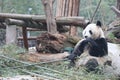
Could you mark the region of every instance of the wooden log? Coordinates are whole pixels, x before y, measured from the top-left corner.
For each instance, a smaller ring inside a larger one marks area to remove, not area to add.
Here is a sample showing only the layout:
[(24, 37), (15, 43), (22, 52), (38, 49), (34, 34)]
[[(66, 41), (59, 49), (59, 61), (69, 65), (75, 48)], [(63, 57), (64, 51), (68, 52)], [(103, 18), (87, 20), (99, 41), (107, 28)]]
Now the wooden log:
[[(0, 13), (0, 20), (5, 21), (3, 19), (9, 18), (13, 19), (24, 20), (29, 20), (38, 21), (42, 23), (45, 23), (46, 21), (46, 17), (42, 15), (43, 16), (37, 15), (32, 15), (20, 14), (16, 14), (4, 13)], [(80, 17), (76, 16), (78, 17), (72, 16), (74, 17), (57, 17), (55, 18), (56, 22), (64, 25), (77, 25), (80, 26), (82, 22), (80, 22), (76, 23), (76, 21), (73, 20), (75, 19), (79, 20), (77, 21), (81, 20), (80, 21), (82, 20), (85, 20), (84, 17)], [(86, 24), (84, 22), (86, 21), (84, 21), (83, 24)], [(61, 20), (65, 20), (65, 24), (64, 21)], [(71, 20), (70, 21), (70, 19), (71, 19)], [(69, 24), (69, 23), (70, 23), (71, 24)], [(74, 23), (74, 22), (75, 22), (75, 23)]]
[(0, 13), (0, 19), (10, 18), (14, 19), (27, 20), (33, 20), (38, 21), (45, 22), (45, 16), (43, 15), (32, 15), (24, 14), (20, 14), (6, 13)]
[[(73, 17), (57, 17), (56, 20), (57, 24), (66, 25), (70, 25), (81, 26), (85, 26), (87, 22), (86, 21), (84, 18), (85, 17), (79, 17), (75, 16)], [(25, 26), (28, 24), (24, 22), (26, 21), (14, 19), (6, 19), (5, 21), (8, 25), (12, 25)], [(43, 27), (42, 24), (43, 26), (42, 22), (40, 21), (38, 22), (41, 22), (41, 24), (39, 24), (39, 27)], [(43, 23), (45, 23), (45, 20), (43, 20)], [(35, 27), (34, 25), (31, 24), (31, 25)], [(38, 28), (38, 27), (37, 25), (36, 28)], [(30, 27), (32, 26), (27, 26)]]
[(89, 22), (83, 18), (85, 17), (72, 16), (74, 17), (57, 17), (56, 20), (57, 24), (66, 25), (72, 25), (81, 27), (85, 27), (87, 22)]
[(10, 19), (6, 19), (5, 22), (7, 25), (15, 25), (25, 27), (36, 28), (42, 30), (47, 30), (47, 26), (46, 28), (44, 23), (43, 25), (41, 22), (41, 24), (37, 22), (32, 21), (34, 22), (29, 21), (25, 22), (24, 20)]
[(21, 26), (22, 24), (22, 26), (27, 24), (22, 20), (12, 19), (6, 19), (5, 22), (6, 24), (11, 25), (15, 25), (16, 24)]
[(44, 62), (48, 62), (49, 60), (49, 62), (53, 61), (54, 62), (58, 60), (60, 60), (58, 61), (62, 60), (68, 56), (69, 56), (69, 53), (68, 52), (60, 53), (53, 54), (51, 53), (45, 53), (47, 54), (34, 52), (33, 53), (29, 53), (20, 55), (20, 59), (32, 62), (39, 62), (37, 63)]

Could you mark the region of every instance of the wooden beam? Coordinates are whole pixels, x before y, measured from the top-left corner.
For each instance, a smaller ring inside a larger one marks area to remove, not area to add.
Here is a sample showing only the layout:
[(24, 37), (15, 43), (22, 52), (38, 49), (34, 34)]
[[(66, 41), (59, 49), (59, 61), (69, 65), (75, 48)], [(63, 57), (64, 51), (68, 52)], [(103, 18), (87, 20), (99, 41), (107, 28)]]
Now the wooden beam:
[[(45, 19), (46, 19), (44, 15), (35, 15), (21, 14), (17, 14), (13, 13), (15, 14), (11, 13), (0, 13), (0, 19), (10, 18), (14, 19), (27, 20), (31, 20), (42, 21), (40, 22), (44, 21), (45, 23)], [(2, 21), (3, 21), (3, 20), (2, 19)]]
[(88, 21), (89, 20), (85, 20), (84, 17), (72, 16), (74, 17), (57, 17), (56, 20), (57, 24), (66, 25), (72, 25), (82, 27), (86, 26), (86, 24)]
[(5, 20), (5, 23), (9, 25), (13, 25), (17, 24), (19, 26), (23, 25), (22, 26), (26, 25), (26, 23), (22, 20), (12, 19), (9, 18)]
[(28, 20), (28, 21), (21, 20), (15, 19), (6, 19), (5, 22), (7, 25), (15, 25), (19, 26), (26, 27), (26, 26), (30, 28), (34, 28), (39, 29), (44, 31), (45, 30), (46, 32), (47, 28), (46, 26), (45, 23), (42, 23), (33, 21), (33, 22)]
[[(88, 21), (83, 18), (85, 17), (72, 16), (74, 17), (57, 17), (55, 18), (57, 25), (71, 25), (83, 27), (86, 25), (87, 22)], [(46, 21), (46, 20), (41, 21), (43, 22), (39, 21), (33, 21), (37, 23), (35, 25), (33, 22), (33, 24), (31, 23), (30, 25), (29, 19), (26, 23), (24, 20), (12, 19), (6, 19), (5, 21), (8, 25), (12, 25), (25, 26), (33, 28), (35, 28), (47, 30), (47, 27), (45, 27)], [(36, 25), (38, 22), (40, 24)]]

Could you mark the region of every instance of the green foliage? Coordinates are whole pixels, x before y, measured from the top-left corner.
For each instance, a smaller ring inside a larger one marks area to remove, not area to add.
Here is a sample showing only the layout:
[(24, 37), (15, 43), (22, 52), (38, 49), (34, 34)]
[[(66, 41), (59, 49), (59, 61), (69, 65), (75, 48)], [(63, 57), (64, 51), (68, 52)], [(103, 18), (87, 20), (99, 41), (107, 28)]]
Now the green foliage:
[(115, 37), (113, 33), (111, 33), (107, 36), (111, 39), (115, 39)]
[[(114, 12), (110, 9), (112, 7), (110, 6), (115, 6), (116, 2), (117, 1), (111, 0), (102, 0), (102, 1), (98, 10), (95, 17), (94, 16), (94, 21), (98, 20), (102, 21), (103, 25), (107, 25), (108, 24), (113, 20), (114, 20), (115, 16)], [(85, 17), (85, 18), (90, 20), (92, 17), (96, 8), (99, 1), (100, 0), (81, 0), (80, 11), (80, 15)]]
[(26, 51), (26, 50), (22, 48), (17, 46), (14, 44), (7, 44), (9, 45), (5, 45), (0, 48), (0, 53), (1, 53), (10, 57), (15, 57), (15, 55), (17, 59), (18, 54), (23, 53), (27, 52)]
[[(28, 14), (44, 14), (43, 5), (41, 4), (41, 0), (1, 0), (3, 1), (3, 5), (0, 6), (3, 7), (2, 13), (3, 12), (11, 13), (15, 13)], [(29, 8), (31, 8), (33, 9), (29, 11)]]
[[(17, 70), (13, 68), (13, 69), (9, 67), (12, 67), (21, 66), (21, 64), (17, 62), (7, 59), (6, 59), (2, 57), (0, 57), (0, 75), (2, 76), (6, 76), (4, 77), (9, 76), (13, 76), (18, 75), (22, 72), (21, 71)], [(13, 44), (8, 44), (10, 45), (5, 45), (1, 47), (0, 48), (0, 55), (5, 55), (11, 58), (18, 59), (19, 59), (19, 53), (25, 53), (26, 51), (26, 50), (17, 46)]]

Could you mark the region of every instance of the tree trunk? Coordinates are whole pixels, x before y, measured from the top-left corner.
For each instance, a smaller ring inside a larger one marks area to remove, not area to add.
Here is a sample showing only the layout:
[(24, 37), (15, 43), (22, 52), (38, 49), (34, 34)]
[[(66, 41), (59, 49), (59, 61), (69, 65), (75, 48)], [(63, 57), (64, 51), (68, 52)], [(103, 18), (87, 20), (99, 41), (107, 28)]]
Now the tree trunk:
[[(63, 16), (78, 16), (79, 10), (79, 8), (80, 0), (57, 0), (57, 6), (56, 17)], [(70, 33), (70, 35), (74, 36), (77, 35), (77, 28), (73, 26), (71, 26)]]
[(53, 15), (52, 6), (52, 1), (50, 0), (41, 0), (44, 6), (45, 13), (46, 17), (47, 27), (48, 32), (53, 33), (53, 34), (57, 33), (57, 27), (56, 22)]
[[(117, 0), (117, 9), (120, 10), (120, 0)], [(117, 16), (118, 16), (118, 15), (117, 14)]]

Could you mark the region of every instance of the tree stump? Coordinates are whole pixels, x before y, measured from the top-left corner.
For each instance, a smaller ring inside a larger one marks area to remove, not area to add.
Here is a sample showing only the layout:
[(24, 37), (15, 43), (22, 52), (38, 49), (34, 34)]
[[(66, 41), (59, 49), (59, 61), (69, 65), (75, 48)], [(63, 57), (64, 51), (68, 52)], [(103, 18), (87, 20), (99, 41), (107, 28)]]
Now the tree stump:
[(66, 38), (65, 36), (58, 34), (42, 33), (44, 34), (41, 34), (41, 35), (37, 37), (37, 45), (36, 46), (37, 52), (50, 53), (58, 53), (62, 50), (64, 46), (63, 45)]
[(37, 52), (42, 53), (59, 53), (63, 52), (64, 48), (69, 47), (74, 47), (75, 45), (80, 39), (79, 37), (73, 37), (63, 34), (52, 34), (45, 32), (47, 33), (44, 33), (37, 37), (36, 42), (37, 42), (36, 47)]

